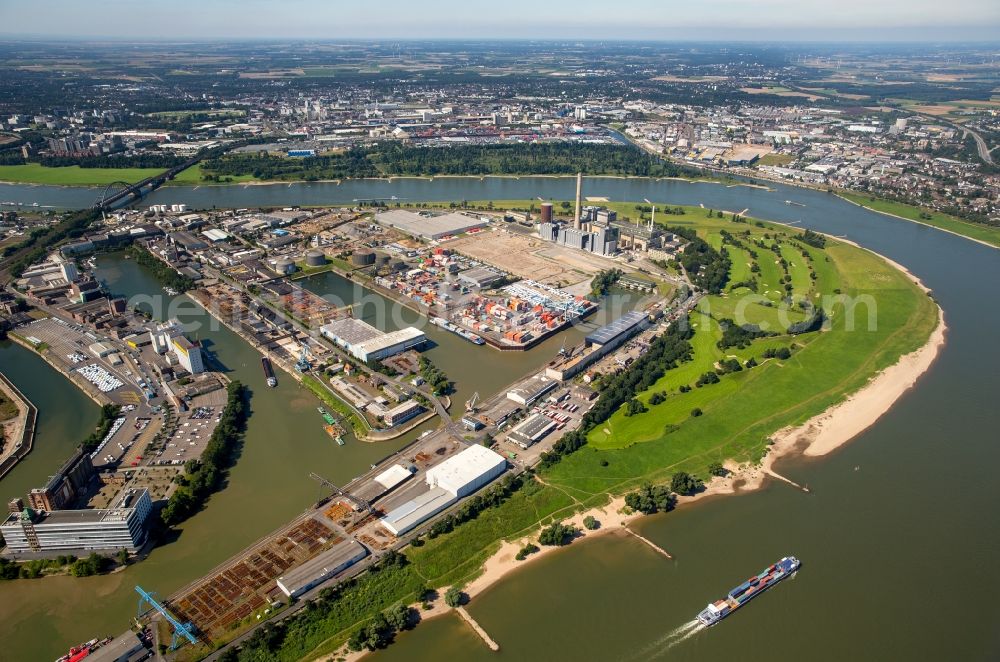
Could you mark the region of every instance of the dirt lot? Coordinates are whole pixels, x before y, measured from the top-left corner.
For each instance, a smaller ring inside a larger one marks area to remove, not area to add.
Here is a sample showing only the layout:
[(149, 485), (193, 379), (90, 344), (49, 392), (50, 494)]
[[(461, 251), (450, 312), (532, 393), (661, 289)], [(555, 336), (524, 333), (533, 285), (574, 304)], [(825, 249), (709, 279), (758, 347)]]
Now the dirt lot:
[(448, 242), (447, 247), (522, 278), (527, 278), (551, 285), (562, 287), (589, 280), (599, 271), (612, 265), (609, 261), (577, 251), (562, 248), (534, 237), (510, 233), (502, 231), (485, 232), (463, 237), (453, 242)]

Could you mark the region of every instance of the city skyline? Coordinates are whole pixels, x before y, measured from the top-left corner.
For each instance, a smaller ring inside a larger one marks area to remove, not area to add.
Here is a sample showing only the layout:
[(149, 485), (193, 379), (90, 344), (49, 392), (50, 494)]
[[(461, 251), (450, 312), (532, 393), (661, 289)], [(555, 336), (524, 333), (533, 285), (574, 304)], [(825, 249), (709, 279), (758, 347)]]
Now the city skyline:
[[(184, 0), (169, 5), (136, 7), (125, 0), (112, 0), (102, 4), (102, 11), (96, 15), (90, 6), (65, 0), (41, 2), (45, 21), (39, 22), (39, 4), (0, 7), (0, 35), (74, 38), (137, 37), (154, 40), (227, 38), (232, 39), (292, 38), (475, 39), (508, 38), (771, 41), (994, 41), (1000, 27), (1000, 5), (982, 0), (956, 0), (945, 13), (937, 3), (896, 0), (880, 3), (767, 0), (750, 4), (728, 0), (713, 0), (696, 7), (675, 2), (656, 3), (649, 0), (630, 0), (616, 5), (586, 6), (566, 0), (557, 0), (541, 6), (521, 0), (508, 3), (501, 12), (483, 12), (481, 7), (449, 0), (432, 0), (416, 9), (397, 0), (379, 3), (379, 13), (373, 14), (366, 5), (334, 6), (315, 0), (294, 0), (277, 6), (258, 0), (240, 3), (224, 0), (206, 5)], [(149, 25), (157, 25), (156, 35), (147, 34)]]

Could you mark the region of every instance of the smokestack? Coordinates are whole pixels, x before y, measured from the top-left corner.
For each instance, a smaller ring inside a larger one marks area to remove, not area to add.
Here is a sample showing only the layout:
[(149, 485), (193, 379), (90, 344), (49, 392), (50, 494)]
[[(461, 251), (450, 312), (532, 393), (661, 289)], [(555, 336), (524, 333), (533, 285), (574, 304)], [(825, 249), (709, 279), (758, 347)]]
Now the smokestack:
[(582, 172), (578, 172), (577, 179), (575, 207), (574, 228), (579, 230), (581, 227), (581, 212), (582, 190)]
[(652, 208), (651, 219), (649, 223), (649, 230), (651, 234), (652, 232), (654, 227), (655, 219), (655, 205), (652, 205)]

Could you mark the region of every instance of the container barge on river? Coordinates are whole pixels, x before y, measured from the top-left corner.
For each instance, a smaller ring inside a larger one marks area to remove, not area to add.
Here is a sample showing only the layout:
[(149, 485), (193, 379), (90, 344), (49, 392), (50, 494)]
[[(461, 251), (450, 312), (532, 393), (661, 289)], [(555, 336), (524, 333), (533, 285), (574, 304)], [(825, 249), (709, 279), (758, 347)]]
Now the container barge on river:
[(267, 385), (272, 388), (277, 386), (277, 380), (271, 363), (268, 357), (262, 357), (262, 365), (266, 380)]
[(485, 342), (482, 337), (472, 332), (466, 330), (440, 317), (430, 317), (430, 322), (435, 325), (451, 332), (477, 345), (483, 345)]
[(704, 626), (712, 626), (752, 599), (794, 573), (800, 567), (801, 563), (795, 556), (789, 556), (770, 566), (759, 574), (749, 579), (730, 591), (726, 598), (710, 604), (698, 614), (698, 619)]

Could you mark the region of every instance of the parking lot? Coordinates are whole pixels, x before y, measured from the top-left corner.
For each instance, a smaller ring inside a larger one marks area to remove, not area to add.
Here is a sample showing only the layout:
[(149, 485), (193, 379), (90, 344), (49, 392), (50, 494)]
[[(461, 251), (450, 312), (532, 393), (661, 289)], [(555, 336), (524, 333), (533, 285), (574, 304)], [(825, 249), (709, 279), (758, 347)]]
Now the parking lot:
[(99, 341), (97, 336), (87, 331), (81, 326), (55, 318), (45, 318), (31, 323), (23, 328), (22, 334), (49, 347), (48, 357), (62, 366), (80, 386), (99, 397), (103, 397), (116, 404), (137, 404), (144, 399), (123, 362), (120, 366), (112, 366), (108, 359), (95, 357), (88, 347)]

